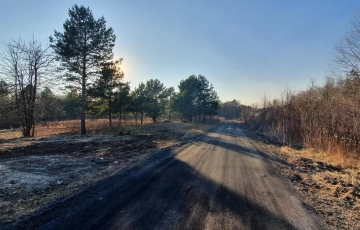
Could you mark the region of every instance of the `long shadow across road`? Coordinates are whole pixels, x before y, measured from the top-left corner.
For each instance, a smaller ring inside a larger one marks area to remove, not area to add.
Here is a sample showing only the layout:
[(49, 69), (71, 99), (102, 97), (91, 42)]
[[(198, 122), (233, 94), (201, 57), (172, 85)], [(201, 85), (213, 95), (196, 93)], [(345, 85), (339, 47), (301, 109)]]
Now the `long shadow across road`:
[[(138, 179), (150, 182), (135, 191), (127, 191), (133, 194), (122, 205), (118, 205), (93, 226), (94, 229), (102, 228), (106, 229), (114, 227), (118, 228), (135, 229), (203, 229), (205, 226), (205, 221), (206, 215), (210, 212), (215, 212), (223, 210), (230, 210), (237, 218), (242, 219), (245, 228), (262, 229), (294, 229), (294, 226), (286, 220), (274, 215), (265, 209), (249, 201), (246, 197), (242, 197), (225, 187), (217, 184), (202, 175), (185, 163), (173, 158), (162, 172), (155, 172)], [(218, 210), (209, 210), (210, 199), (216, 202)], [(216, 187), (215, 198), (211, 193)], [(196, 210), (196, 215), (192, 215), (194, 210)], [(124, 213), (124, 210), (129, 211)], [(127, 215), (130, 217), (123, 217)]]

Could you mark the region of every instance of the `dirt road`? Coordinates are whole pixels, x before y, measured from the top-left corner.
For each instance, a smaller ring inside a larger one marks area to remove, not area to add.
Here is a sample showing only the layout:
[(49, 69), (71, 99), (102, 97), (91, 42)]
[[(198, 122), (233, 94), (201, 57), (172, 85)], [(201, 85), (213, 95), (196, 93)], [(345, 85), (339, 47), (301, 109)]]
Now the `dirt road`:
[(53, 228), (60, 229), (318, 229), (323, 227), (319, 225), (316, 217), (303, 207), (301, 201), (288, 189), (283, 180), (273, 173), (264, 159), (249, 142), (243, 132), (234, 123), (224, 123), (220, 127), (189, 144), (161, 153), (142, 167), (121, 173), (103, 181), (56, 207), (50, 207), (42, 213), (13, 227), (49, 229)]

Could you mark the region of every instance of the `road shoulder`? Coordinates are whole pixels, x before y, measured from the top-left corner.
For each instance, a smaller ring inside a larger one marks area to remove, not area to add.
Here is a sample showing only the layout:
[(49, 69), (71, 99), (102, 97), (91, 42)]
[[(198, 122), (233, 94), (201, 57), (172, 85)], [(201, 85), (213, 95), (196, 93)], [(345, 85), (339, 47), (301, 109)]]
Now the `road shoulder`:
[(356, 229), (360, 224), (360, 190), (353, 184), (347, 180), (351, 172), (333, 166), (319, 161), (315, 161), (295, 154), (290, 156), (284, 152), (287, 148), (275, 143), (271, 143), (266, 137), (257, 135), (245, 127), (241, 125), (241, 127), (252, 143), (266, 158), (269, 163), (272, 171), (282, 177), (284, 181), (297, 195), (307, 209), (321, 218), (322, 222), (325, 222), (330, 228), (337, 229)]

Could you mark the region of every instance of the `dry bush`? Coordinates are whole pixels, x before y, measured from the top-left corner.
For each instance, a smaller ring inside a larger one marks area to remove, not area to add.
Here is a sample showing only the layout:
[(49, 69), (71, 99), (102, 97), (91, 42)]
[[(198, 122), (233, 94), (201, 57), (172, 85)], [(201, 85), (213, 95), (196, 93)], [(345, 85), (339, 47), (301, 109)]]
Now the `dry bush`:
[(250, 117), (245, 122), (256, 128), (257, 132), (272, 138), (272, 140), (282, 144), (300, 148), (312, 148), (316, 151), (324, 153), (324, 157), (334, 160), (336, 165), (338, 160), (346, 157), (351, 159), (360, 157), (360, 96), (360, 76), (354, 76), (350, 75), (345, 78), (333, 79), (328, 79), (324, 86), (320, 87), (312, 83), (308, 90), (295, 94), (289, 91), (285, 92), (282, 99), (264, 102), (264, 107), (260, 111), (258, 115)]

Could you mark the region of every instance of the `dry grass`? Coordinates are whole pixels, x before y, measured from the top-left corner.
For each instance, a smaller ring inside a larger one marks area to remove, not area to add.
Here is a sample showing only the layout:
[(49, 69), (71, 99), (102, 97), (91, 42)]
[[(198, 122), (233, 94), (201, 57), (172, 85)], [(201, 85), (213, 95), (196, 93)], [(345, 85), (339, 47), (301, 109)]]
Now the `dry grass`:
[(289, 147), (278, 147), (269, 143), (265, 137), (255, 135), (247, 130), (245, 130), (246, 134), (252, 138), (252, 142), (260, 151), (268, 156), (274, 167), (277, 170), (291, 181), (291, 185), (301, 196), (306, 204), (313, 209), (331, 226), (337, 229), (359, 229), (360, 223), (360, 160), (351, 154), (345, 154), (341, 151), (333, 150), (326, 152), (321, 152), (311, 148), (299, 150), (293, 149)]
[(4, 131), (0, 132), (0, 140), (7, 140), (20, 138), (22, 135), (21, 131), (19, 130), (2, 130)]
[(288, 155), (291, 158), (296, 158), (301, 157), (311, 159), (315, 161), (321, 161), (325, 163), (330, 164), (336, 167), (339, 167), (343, 169), (360, 169), (360, 160), (355, 154), (347, 153), (346, 154), (342, 151), (338, 150), (328, 151), (318, 151), (312, 148), (308, 148), (300, 150), (296, 150), (291, 148), (287, 146), (280, 148), (281, 152)]
[[(93, 119), (91, 120), (86, 120), (86, 124), (87, 134), (94, 135), (112, 135), (119, 134), (128, 135), (141, 134), (143, 129), (149, 125), (157, 125), (161, 124), (164, 125), (168, 124), (169, 127), (183, 130), (186, 132), (186, 137), (190, 137), (194, 135), (201, 134), (206, 132), (221, 122), (219, 119), (214, 119), (206, 124), (187, 123), (183, 123), (180, 121), (168, 122), (170, 121), (160, 121), (154, 124), (151, 119), (144, 119), (143, 125), (140, 125), (139, 120), (137, 124), (134, 120), (128, 120), (125, 122), (117, 120), (113, 120), (110, 126), (108, 119)], [(68, 121), (45, 122), (35, 125), (35, 137), (45, 137), (53, 135), (66, 134), (80, 134), (80, 120), (66, 120)], [(14, 130), (4, 130), (0, 131), (0, 140), (5, 140), (16, 139), (23, 136), (19, 128)]]
[(341, 151), (327, 152), (316, 151), (315, 149), (311, 148), (300, 150), (296, 150), (286, 146), (280, 148), (281, 153), (286, 154), (289, 159), (288, 161), (293, 164), (299, 159), (304, 158), (312, 160), (314, 162), (322, 162), (329, 165), (342, 169), (346, 173), (337, 175), (329, 175), (332, 174), (339, 174), (335, 173), (326, 172), (326, 174), (322, 175), (322, 178), (326, 178), (331, 177), (335, 178), (336, 177), (341, 181), (346, 184), (351, 184), (356, 186), (360, 186), (360, 181), (358, 177), (360, 176), (360, 160), (355, 155), (349, 154), (345, 154)]
[[(68, 120), (66, 121), (62, 121), (46, 122), (40, 123), (35, 126), (35, 137), (44, 137), (53, 135), (64, 134), (80, 134), (80, 120)], [(134, 120), (129, 120), (124, 123), (123, 121), (115, 120), (112, 121), (111, 127), (107, 119), (87, 119), (86, 124), (87, 134), (96, 134), (100, 135), (107, 134), (117, 134), (120, 128), (139, 125), (139, 121), (137, 124)], [(22, 137), (21, 129), (14, 129), (12, 130), (4, 130), (0, 131), (0, 140), (7, 140), (14, 139)], [(143, 124), (148, 124), (152, 123), (152, 119), (145, 119)]]

